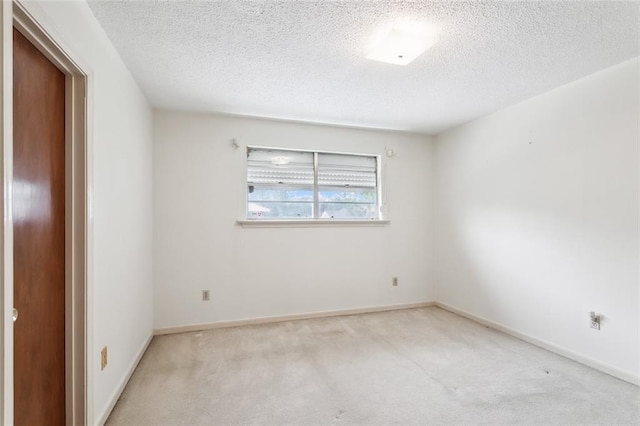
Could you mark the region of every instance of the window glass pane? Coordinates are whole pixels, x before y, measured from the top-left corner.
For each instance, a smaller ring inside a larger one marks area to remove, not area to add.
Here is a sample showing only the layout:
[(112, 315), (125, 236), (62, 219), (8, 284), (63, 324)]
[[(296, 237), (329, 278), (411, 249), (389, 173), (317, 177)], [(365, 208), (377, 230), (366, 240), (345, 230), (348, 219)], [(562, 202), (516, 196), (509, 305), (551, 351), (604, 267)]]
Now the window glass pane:
[(248, 218), (255, 218), (287, 219), (291, 218), (313, 218), (313, 202), (248, 202)]
[(376, 204), (348, 203), (319, 203), (319, 218), (326, 219), (374, 219), (378, 218)]
[(248, 200), (255, 202), (284, 201), (289, 201), (298, 202), (302, 201), (313, 202), (313, 187), (308, 188), (300, 187), (290, 187), (266, 186), (248, 185)]
[(362, 203), (371, 203), (376, 204), (377, 196), (376, 190), (373, 188), (352, 188), (330, 187), (319, 187), (319, 202), (330, 202), (337, 203), (341, 202)]
[[(247, 217), (255, 219), (331, 219), (375, 219), (379, 217), (378, 206), (378, 157), (362, 155), (306, 152), (292, 151), (284, 149), (258, 148), (249, 148), (247, 152)], [(318, 161), (316, 170), (313, 159), (317, 156)]]

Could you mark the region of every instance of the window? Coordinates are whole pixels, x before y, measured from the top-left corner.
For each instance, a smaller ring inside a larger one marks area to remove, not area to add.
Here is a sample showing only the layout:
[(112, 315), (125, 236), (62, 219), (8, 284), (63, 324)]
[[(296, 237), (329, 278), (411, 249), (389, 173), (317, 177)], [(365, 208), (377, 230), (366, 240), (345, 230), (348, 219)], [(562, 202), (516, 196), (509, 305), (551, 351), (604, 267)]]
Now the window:
[(379, 156), (303, 151), (249, 147), (247, 153), (247, 219), (379, 219)]

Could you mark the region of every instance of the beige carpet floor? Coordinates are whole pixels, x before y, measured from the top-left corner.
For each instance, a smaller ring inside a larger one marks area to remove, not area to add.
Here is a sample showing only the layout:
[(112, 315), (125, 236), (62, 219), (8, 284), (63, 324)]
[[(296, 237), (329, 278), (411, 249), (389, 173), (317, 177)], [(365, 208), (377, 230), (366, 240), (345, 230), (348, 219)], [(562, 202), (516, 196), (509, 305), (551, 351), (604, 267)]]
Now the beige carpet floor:
[(526, 424), (640, 424), (640, 388), (436, 307), (249, 326), (155, 337), (107, 422), (111, 425), (341, 425), (478, 424), (501, 425)]

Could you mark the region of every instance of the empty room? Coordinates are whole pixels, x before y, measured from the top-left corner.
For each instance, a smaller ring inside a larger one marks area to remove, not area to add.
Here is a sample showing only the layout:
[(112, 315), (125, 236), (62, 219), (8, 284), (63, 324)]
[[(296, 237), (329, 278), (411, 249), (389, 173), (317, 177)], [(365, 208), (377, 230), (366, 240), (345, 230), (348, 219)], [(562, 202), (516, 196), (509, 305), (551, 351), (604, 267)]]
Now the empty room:
[(640, 424), (640, 1), (322, 1), (318, 0), (184, 1), (12, 1), (0, 4), (2, 48), (1, 165), (4, 220), (0, 223), (1, 321), (0, 423), (21, 425), (179, 425)]

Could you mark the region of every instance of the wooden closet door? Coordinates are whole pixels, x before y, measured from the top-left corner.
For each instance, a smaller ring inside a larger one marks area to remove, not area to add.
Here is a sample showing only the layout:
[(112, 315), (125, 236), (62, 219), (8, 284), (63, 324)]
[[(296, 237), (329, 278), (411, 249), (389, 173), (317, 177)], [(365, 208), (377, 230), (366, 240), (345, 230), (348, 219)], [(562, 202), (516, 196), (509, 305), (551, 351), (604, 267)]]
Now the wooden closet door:
[(14, 415), (16, 425), (65, 425), (65, 75), (59, 70), (14, 27), (13, 56), (14, 89), (13, 98), (14, 129), (12, 206), (14, 226), (14, 306), (19, 312), (18, 320), (14, 324)]

